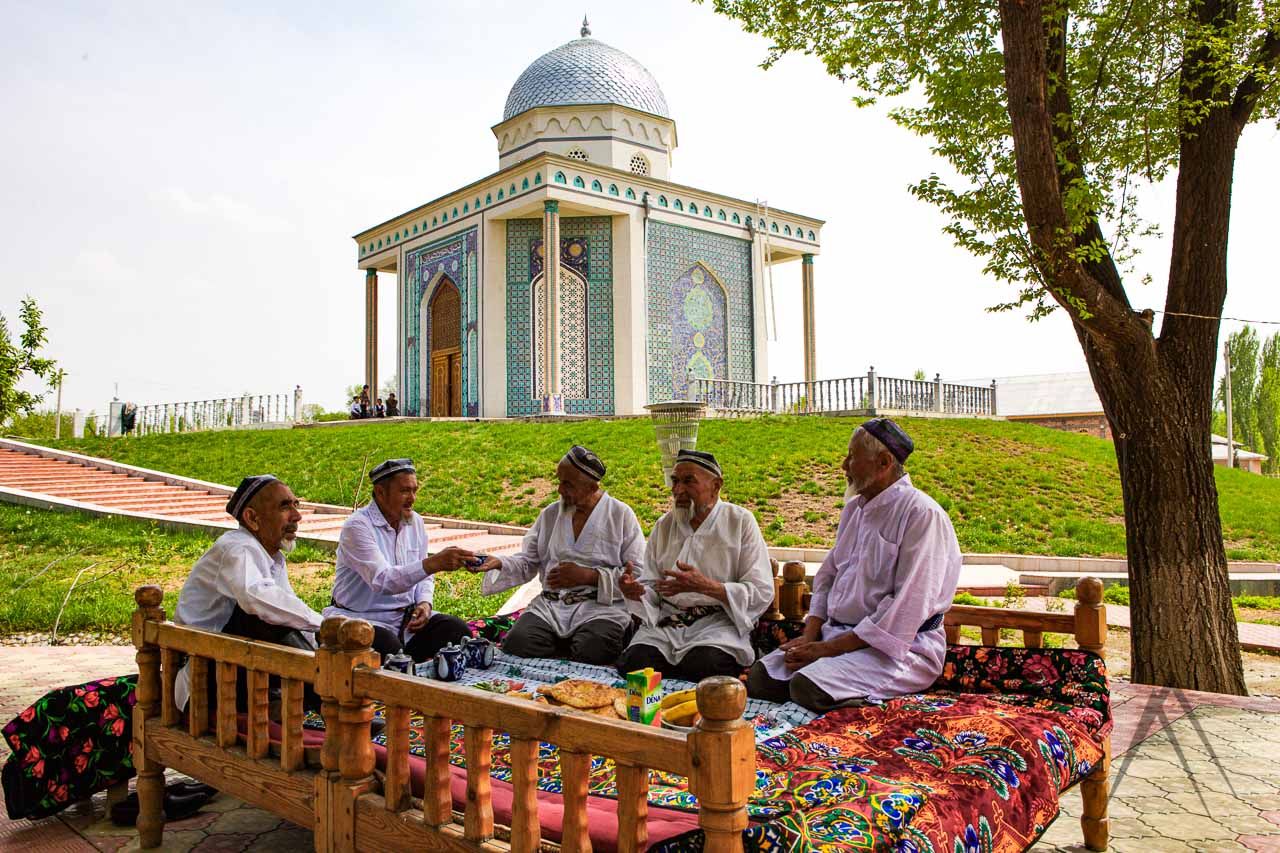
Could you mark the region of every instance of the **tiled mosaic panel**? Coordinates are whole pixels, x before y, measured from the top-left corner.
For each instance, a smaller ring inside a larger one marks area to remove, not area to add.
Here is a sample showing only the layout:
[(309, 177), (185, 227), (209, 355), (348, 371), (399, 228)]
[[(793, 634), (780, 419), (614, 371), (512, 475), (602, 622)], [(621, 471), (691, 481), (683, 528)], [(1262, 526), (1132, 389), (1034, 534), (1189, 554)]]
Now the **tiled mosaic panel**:
[(464, 341), (461, 366), (463, 414), (472, 418), (479, 415), (478, 346), (478, 287), (477, 230), (473, 228), (405, 253), (405, 275), (401, 276), (404, 311), (404, 332), (403, 361), (400, 366), (403, 390), (402, 411), (407, 415), (424, 416), (430, 413), (421, 403), (430, 399), (430, 371), (422, 368), (422, 354), (430, 351), (430, 323), (422, 325), (422, 303), (432, 297), (439, 276), (447, 276), (459, 289), (461, 297), (460, 340)]
[[(560, 221), (562, 261), (567, 267), (587, 270), (586, 328), (576, 330), (585, 333), (587, 397), (576, 398), (566, 395), (565, 410), (573, 414), (612, 414), (614, 410), (612, 227), (608, 217), (562, 217)], [(507, 414), (512, 417), (538, 414), (533, 364), (535, 327), (532, 289), (534, 244), (542, 240), (542, 222), (541, 218), (507, 221)], [(586, 246), (585, 263), (567, 253), (574, 243)], [(573, 334), (566, 311), (565, 334)]]
[[(587, 288), (585, 279), (562, 266), (560, 270), (560, 309), (561, 397), (583, 399), (589, 399), (588, 364)], [(532, 351), (535, 397), (539, 398), (547, 394), (542, 350), (547, 312), (545, 279), (539, 276), (533, 284), (533, 305), (534, 329)], [(585, 242), (579, 241), (573, 245), (585, 252)], [(538, 267), (536, 253), (533, 258)]]
[[(581, 237), (575, 237), (565, 236), (562, 232), (561, 239), (561, 265), (573, 270), (586, 279), (589, 275), (589, 254), (586, 240)], [(542, 273), (543, 261), (543, 241), (540, 237), (533, 242), (530, 250), (531, 276), (536, 277)]]
[[(754, 315), (750, 241), (724, 236), (682, 226), (650, 221), (647, 247), (648, 357), (649, 402), (678, 398), (683, 387), (676, 384), (677, 364), (684, 370), (690, 355), (680, 356), (680, 352), (692, 352), (679, 346), (683, 339), (686, 347), (697, 330), (674, 323), (676, 291), (683, 279), (686, 294), (691, 283), (695, 265), (699, 265), (723, 285), (728, 295), (727, 326), (728, 338), (723, 363), (729, 380), (754, 381)], [(716, 361), (706, 356), (713, 369)]]
[(689, 379), (727, 379), (726, 292), (706, 267), (698, 262), (677, 279), (671, 296), (672, 382), (676, 398), (687, 399)]

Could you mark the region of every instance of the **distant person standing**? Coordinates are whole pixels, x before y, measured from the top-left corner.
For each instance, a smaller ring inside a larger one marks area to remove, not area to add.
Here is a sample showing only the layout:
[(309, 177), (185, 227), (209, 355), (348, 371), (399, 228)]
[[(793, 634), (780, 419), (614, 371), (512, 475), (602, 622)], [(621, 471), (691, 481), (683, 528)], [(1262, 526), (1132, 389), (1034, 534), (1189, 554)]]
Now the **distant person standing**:
[(369, 417), (372, 411), (370, 390), (368, 384), (364, 384), (359, 396), (359, 402), (361, 410), (361, 417)]
[(399, 410), (398, 401), (394, 392), (391, 392), (386, 399), (386, 417), (390, 418), (399, 416)]
[(384, 404), (382, 398), (377, 398), (374, 409), (374, 417), (379, 418), (386, 418), (386, 409)]

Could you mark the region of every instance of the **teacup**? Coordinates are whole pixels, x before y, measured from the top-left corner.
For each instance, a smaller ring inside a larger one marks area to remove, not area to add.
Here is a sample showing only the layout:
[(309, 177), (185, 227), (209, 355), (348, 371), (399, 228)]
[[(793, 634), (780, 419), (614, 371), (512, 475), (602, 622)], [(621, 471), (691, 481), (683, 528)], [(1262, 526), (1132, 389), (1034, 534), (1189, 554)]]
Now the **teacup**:
[(448, 645), (438, 651), (434, 659), (435, 667), (435, 678), (444, 681), (458, 681), (465, 672), (467, 655), (463, 647), (455, 645)]
[(434, 657), (420, 663), (415, 664), (413, 669), (414, 675), (421, 678), (436, 679), (436, 670)]
[(495, 653), (493, 645), (488, 639), (478, 637), (463, 639), (462, 645), (465, 650), (468, 668), (486, 669), (493, 664)]

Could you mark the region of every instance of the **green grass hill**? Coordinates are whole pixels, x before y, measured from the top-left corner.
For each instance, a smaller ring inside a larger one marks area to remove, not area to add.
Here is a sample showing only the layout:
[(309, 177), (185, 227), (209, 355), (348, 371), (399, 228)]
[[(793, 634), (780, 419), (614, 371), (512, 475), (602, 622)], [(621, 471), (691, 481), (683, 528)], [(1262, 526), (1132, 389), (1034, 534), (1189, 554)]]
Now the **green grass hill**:
[[(423, 513), (529, 525), (553, 495), (554, 465), (569, 446), (579, 442), (597, 451), (608, 466), (607, 490), (633, 506), (646, 530), (669, 505), (650, 421), (631, 419), (614, 421), (367, 424), (315, 429), (224, 432), (59, 442), (59, 446), (136, 465), (233, 485), (247, 473), (275, 472), (307, 500), (350, 505), (355, 498), (361, 470), (394, 455), (415, 458), (421, 484), (418, 507)], [(1123, 509), (1113, 447), (1109, 441), (1027, 425), (1000, 421), (903, 419), (918, 448), (907, 464), (915, 484), (933, 496), (951, 514), (963, 550), (1074, 556), (1123, 556), (1125, 549)], [(805, 417), (772, 417), (746, 420), (703, 421), (698, 447), (715, 453), (725, 468), (725, 498), (753, 508), (771, 545), (831, 545), (845, 483), (838, 467), (855, 420)], [(1216, 472), (1227, 553), (1233, 559), (1280, 561), (1280, 480), (1219, 468)], [(361, 502), (368, 499), (368, 482), (361, 486)]]

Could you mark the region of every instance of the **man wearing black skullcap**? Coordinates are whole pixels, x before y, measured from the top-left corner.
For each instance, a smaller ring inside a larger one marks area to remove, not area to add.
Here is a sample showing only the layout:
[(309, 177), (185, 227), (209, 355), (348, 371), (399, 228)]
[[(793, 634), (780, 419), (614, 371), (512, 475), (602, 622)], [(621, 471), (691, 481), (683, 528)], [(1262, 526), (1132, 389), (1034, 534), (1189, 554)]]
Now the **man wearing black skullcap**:
[(774, 589), (768, 550), (752, 512), (719, 498), (723, 473), (713, 454), (686, 449), (677, 455), (671, 486), (675, 507), (656, 522), (646, 548), (644, 572), (626, 573), (621, 583), (631, 611), (641, 619), (641, 626), (617, 666), (622, 673), (653, 666), (667, 677), (696, 681), (712, 675), (736, 675), (755, 658), (749, 634), (773, 599)]
[(788, 642), (753, 666), (748, 681), (748, 693), (757, 698), (780, 702), (791, 700), (819, 713), (925, 690), (941, 674), (946, 648), (942, 619), (953, 600), (963, 559), (949, 516), (934, 500), (913, 486), (902, 465), (915, 447), (910, 437), (893, 421), (879, 417), (863, 424), (852, 435), (843, 467), (853, 497), (843, 509), (835, 543), (814, 579), (812, 600), (803, 635)]
[(613, 665), (630, 637), (631, 617), (623, 602), (618, 580), (627, 565), (642, 566), (645, 538), (633, 510), (601, 489), (607, 467), (593, 451), (575, 444), (559, 462), (556, 470), (559, 500), (545, 508), (524, 538), (519, 554), (492, 558), (476, 570), (485, 572), (482, 591), (491, 595), (539, 578), (543, 587), (503, 640), (502, 651), (523, 657), (562, 658), (596, 665)]
[[(308, 650), (315, 649), (313, 633), (319, 629), (322, 618), (294, 593), (287, 574), (285, 556), (294, 548), (300, 519), (299, 502), (287, 485), (270, 474), (245, 478), (227, 503), (227, 513), (236, 519), (240, 527), (223, 534), (194, 565), (178, 597), (174, 619), (175, 623)], [(179, 708), (186, 705), (190, 690), (188, 669), (179, 672), (174, 694)], [(244, 706), (247, 695), (243, 679), (237, 694), (240, 705)], [(211, 684), (214, 668), (210, 667)]]
[(429, 556), (428, 535), (422, 517), (413, 509), (419, 487), (412, 459), (400, 458), (385, 461), (371, 470), (372, 500), (347, 518), (340, 532), (331, 602), (322, 615), (362, 619), (374, 625), (374, 647), (384, 658), (403, 650), (417, 662), (425, 661), (442, 648), (472, 635), (467, 623), (455, 616), (433, 611), (434, 573), (460, 568), (475, 556), (471, 551), (451, 546)]

